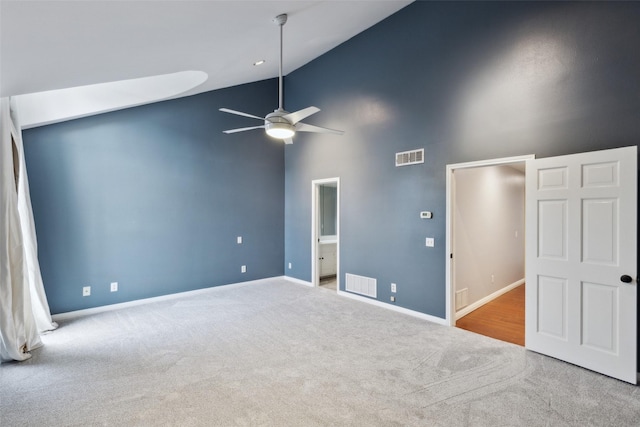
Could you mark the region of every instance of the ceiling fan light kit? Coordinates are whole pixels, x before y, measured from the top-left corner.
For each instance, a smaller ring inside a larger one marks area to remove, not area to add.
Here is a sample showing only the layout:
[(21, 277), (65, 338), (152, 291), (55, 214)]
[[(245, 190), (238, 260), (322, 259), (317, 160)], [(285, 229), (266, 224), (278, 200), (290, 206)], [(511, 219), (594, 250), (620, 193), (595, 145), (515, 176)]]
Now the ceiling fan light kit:
[(283, 27), (287, 20), (287, 14), (281, 14), (274, 18), (273, 22), (277, 24), (280, 28), (280, 52), (279, 75), (279, 108), (262, 118), (251, 114), (225, 108), (220, 108), (220, 111), (255, 119), (264, 120), (264, 125), (227, 130), (222, 132), (228, 134), (257, 129), (265, 129), (266, 133), (271, 137), (283, 140), (287, 144), (291, 144), (296, 131), (320, 133), (330, 133), (340, 135), (344, 133), (343, 131), (320, 127), (300, 122), (305, 118), (320, 111), (319, 108), (311, 106), (292, 113), (287, 112), (283, 107), (283, 75), (282, 71), (283, 45)]
[(295, 127), (285, 120), (278, 117), (275, 117), (265, 123), (265, 127), (266, 133), (270, 136), (274, 138), (281, 139), (285, 139), (292, 138), (295, 133)]

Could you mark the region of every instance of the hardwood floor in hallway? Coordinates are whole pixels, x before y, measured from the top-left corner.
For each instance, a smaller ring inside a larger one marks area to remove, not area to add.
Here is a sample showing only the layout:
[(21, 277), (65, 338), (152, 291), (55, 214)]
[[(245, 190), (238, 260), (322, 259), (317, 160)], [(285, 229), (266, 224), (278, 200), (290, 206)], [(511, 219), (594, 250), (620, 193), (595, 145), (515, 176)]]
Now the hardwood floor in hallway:
[(525, 285), (523, 284), (461, 318), (456, 321), (456, 326), (460, 328), (486, 336), (523, 346), (525, 338)]

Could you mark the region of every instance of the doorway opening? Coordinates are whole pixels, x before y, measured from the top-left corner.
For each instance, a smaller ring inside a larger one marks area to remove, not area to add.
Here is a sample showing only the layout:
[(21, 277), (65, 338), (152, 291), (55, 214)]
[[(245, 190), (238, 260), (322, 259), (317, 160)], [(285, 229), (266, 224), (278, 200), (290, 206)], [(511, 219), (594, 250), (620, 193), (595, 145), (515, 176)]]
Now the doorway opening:
[(339, 177), (312, 181), (312, 285), (332, 290), (337, 292), (340, 288), (339, 259), (339, 242), (340, 228), (339, 224), (340, 194)]
[(525, 222), (525, 161), (535, 157), (531, 155), (457, 164), (447, 166), (447, 265), (447, 324), (524, 346)]

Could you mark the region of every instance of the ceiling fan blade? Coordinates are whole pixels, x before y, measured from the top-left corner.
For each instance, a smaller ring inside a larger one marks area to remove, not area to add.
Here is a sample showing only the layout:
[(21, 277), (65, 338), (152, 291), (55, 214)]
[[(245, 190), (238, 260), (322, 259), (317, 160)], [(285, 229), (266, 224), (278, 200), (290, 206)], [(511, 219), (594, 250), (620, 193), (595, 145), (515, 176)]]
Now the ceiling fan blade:
[(303, 123), (297, 123), (295, 126), (296, 131), (306, 132), (325, 133), (329, 133), (339, 135), (343, 135), (345, 131), (331, 129), (307, 124)]
[(228, 130), (223, 131), (223, 133), (228, 134), (234, 133), (251, 130), (258, 129), (263, 129), (266, 127), (263, 125), (259, 126), (255, 126), (251, 127), (239, 128)]
[(284, 118), (294, 125), (307, 117), (320, 111), (320, 109), (314, 106), (312, 106), (284, 115), (283, 118)]
[(253, 118), (260, 120), (265, 120), (265, 118), (257, 116), (242, 112), (225, 108), (220, 108), (219, 111), (220, 111), (232, 114)]
[(286, 138), (283, 140), (285, 144), (293, 144), (293, 139), (291, 138)]

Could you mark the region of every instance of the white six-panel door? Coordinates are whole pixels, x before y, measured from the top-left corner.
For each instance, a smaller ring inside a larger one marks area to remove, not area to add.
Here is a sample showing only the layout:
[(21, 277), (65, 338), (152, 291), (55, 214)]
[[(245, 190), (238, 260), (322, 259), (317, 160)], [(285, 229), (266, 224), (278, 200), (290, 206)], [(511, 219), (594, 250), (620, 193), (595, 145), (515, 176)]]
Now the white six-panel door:
[(637, 198), (637, 146), (526, 161), (526, 348), (635, 384), (637, 376), (637, 314), (636, 254)]

